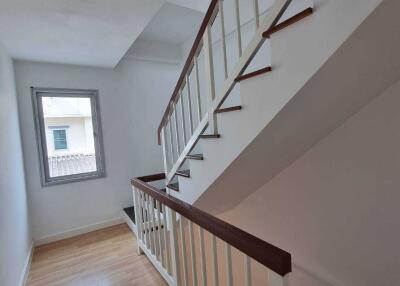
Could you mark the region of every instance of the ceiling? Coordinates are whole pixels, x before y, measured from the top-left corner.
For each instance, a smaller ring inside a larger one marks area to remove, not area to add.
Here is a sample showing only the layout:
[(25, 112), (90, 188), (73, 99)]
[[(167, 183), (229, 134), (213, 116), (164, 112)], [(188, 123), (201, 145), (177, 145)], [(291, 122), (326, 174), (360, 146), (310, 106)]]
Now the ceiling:
[(195, 10), (205, 13), (207, 9), (210, 4), (210, 0), (167, 0), (168, 2), (181, 6)]
[(115, 67), (121, 59), (127, 52), (135, 41), (144, 42), (161, 42), (168, 45), (179, 45), (196, 33), (206, 10), (210, 0), (66, 0), (0, 0), (0, 40), (14, 59), (105, 67)]
[(138, 39), (149, 41), (158, 41), (171, 44), (182, 44), (198, 32), (201, 22), (204, 17), (204, 13), (199, 12), (199, 11), (172, 4), (166, 3), (162, 7), (142, 33)]
[(183, 52), (182, 48), (183, 44), (193, 39), (198, 31), (204, 16), (202, 12), (173, 4), (165, 3), (136, 40), (126, 54), (124, 58), (129, 58), (154, 60), (178, 64), (181, 64), (183, 60)]
[(114, 67), (162, 6), (165, 0), (83, 0), (0, 0), (0, 40), (12, 56), (17, 59), (61, 63), (109, 67)]

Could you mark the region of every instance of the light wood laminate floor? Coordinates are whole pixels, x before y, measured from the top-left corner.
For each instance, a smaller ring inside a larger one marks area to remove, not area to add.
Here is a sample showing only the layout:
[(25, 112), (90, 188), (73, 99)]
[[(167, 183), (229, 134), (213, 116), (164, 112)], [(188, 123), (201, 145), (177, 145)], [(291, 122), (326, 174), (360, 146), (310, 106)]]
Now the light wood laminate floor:
[(140, 286), (167, 285), (159, 274), (152, 265), (145, 255), (138, 256), (136, 249), (136, 240), (133, 234), (126, 224), (122, 224), (108, 228), (38, 247), (35, 249), (29, 274), (27, 286), (40, 286), (44, 285), (49, 286), (55, 285), (82, 286), (99, 286), (118, 285), (123, 286), (136, 285)]

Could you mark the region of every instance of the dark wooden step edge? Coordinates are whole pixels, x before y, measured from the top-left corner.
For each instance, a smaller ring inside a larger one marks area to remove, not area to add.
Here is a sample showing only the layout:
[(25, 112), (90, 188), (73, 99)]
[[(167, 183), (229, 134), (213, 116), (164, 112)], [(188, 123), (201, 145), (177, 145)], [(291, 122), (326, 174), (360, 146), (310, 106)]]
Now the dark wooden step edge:
[(204, 158), (202, 154), (190, 154), (186, 156), (187, 159), (198, 160), (204, 160)]
[(305, 18), (313, 13), (313, 9), (314, 8), (310, 7), (297, 14), (277, 25), (271, 28), (264, 32), (263, 32), (262, 36), (265, 38), (269, 38), (272, 34), (277, 32)]
[(134, 224), (136, 224), (135, 211), (134, 206), (132, 206), (130, 207), (124, 208), (123, 210), (125, 213), (131, 220)]
[(190, 170), (184, 170), (176, 172), (176, 175), (188, 178), (190, 178)]
[(198, 138), (203, 139), (209, 139), (216, 138), (220, 138), (220, 134), (203, 134), (198, 136), (200, 137)]
[(160, 173), (158, 174), (150, 175), (138, 177), (138, 179), (145, 182), (149, 182), (162, 180), (166, 178), (164, 173)]
[(179, 184), (177, 183), (172, 183), (168, 185), (167, 186), (167, 187), (177, 192), (179, 192)]
[(242, 106), (235, 106), (231, 107), (218, 109), (218, 110), (214, 112), (217, 113), (223, 113), (232, 111), (241, 110), (242, 108)]
[(247, 79), (258, 76), (259, 75), (272, 71), (272, 68), (270, 67), (267, 67), (260, 69), (250, 73), (239, 76), (235, 79), (235, 82), (239, 82), (244, 80)]

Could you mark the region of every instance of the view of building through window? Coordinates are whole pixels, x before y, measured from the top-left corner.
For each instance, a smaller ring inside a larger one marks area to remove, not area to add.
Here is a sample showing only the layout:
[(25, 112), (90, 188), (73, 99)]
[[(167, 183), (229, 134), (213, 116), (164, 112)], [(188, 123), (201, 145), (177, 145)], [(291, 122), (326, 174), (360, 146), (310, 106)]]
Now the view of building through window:
[(93, 172), (97, 170), (96, 163), (95, 148), (92, 117), (91, 98), (67, 97), (42, 97), (43, 116), (48, 159), (49, 177), (56, 177)]

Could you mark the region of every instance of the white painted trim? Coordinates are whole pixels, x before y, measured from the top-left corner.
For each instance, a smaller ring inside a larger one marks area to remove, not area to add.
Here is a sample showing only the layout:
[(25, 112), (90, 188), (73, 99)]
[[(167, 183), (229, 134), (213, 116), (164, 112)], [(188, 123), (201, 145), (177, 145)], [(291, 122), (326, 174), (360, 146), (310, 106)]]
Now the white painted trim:
[(120, 224), (125, 222), (125, 218), (123, 217), (119, 217), (112, 219), (103, 221), (88, 225), (77, 228), (71, 229), (67, 231), (58, 233), (37, 239), (34, 242), (34, 246), (38, 246), (53, 242), (64, 239), (73, 237), (82, 234), (101, 229), (115, 225)]
[(124, 217), (125, 221), (129, 227), (138, 239), (137, 231), (137, 228), (135, 224), (132, 221), (128, 215), (124, 212)]
[(20, 280), (18, 284), (20, 286), (25, 286), (27, 281), (30, 269), (32, 259), (34, 250), (34, 244), (32, 240), (28, 254), (25, 260), (24, 267), (21, 274)]
[(127, 55), (123, 57), (123, 59), (128, 60), (148, 61), (153, 62), (159, 62), (167, 64), (179, 65), (183, 64), (183, 59), (172, 59), (157, 57), (150, 57), (134, 55)]

